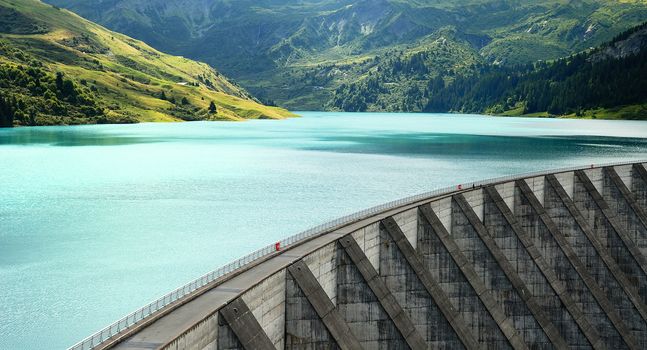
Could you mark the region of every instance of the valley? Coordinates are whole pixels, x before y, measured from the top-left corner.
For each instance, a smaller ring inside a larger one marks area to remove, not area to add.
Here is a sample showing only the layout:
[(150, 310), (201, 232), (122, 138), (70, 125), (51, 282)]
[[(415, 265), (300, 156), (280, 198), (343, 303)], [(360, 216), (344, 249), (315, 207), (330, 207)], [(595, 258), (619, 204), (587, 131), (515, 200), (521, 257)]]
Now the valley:
[[(473, 74), (476, 65), (512, 66), (557, 59), (601, 45), (627, 29), (647, 21), (647, 1), (576, 0), (572, 1), (542, 0), (538, 1), (470, 0), (458, 2), (443, 0), (309, 0), (296, 2), (285, 0), (258, 1), (244, 0), (235, 2), (220, 0), (161, 1), (107, 0), (89, 2), (85, 0), (46, 0), (70, 9), (92, 20), (145, 41), (157, 48), (207, 62), (234, 79), (264, 102), (295, 110), (320, 110), (423, 111), (427, 102), (423, 95), (425, 86), (439, 75), (449, 82), (456, 76)], [(375, 85), (375, 79), (380, 81), (380, 91), (375, 101), (358, 101), (348, 90), (357, 85)]]

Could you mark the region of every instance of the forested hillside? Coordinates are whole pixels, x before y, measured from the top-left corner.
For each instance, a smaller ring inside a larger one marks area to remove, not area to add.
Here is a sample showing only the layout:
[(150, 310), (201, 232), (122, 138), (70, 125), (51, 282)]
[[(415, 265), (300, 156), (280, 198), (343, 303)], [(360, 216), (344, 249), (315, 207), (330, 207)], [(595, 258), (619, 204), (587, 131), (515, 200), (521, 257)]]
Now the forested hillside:
[[(441, 74), (446, 77), (468, 73), (477, 66), (495, 63), (506, 67), (565, 57), (609, 41), (617, 34), (647, 20), (647, 2), (640, 0), (464, 0), (236, 0), (46, 0), (51, 3), (71, 9), (110, 28), (149, 42), (156, 48), (208, 62), (264, 100), (297, 110), (330, 108), (339, 104), (337, 97), (345, 90), (349, 91), (348, 101), (358, 95), (346, 89), (358, 81), (367, 86), (381, 81), (380, 92), (368, 97), (367, 109), (393, 111), (410, 110), (417, 93), (423, 94), (426, 82)], [(426, 66), (424, 72), (417, 68), (407, 71), (409, 61)], [(419, 103), (413, 110), (422, 110), (425, 106)]]
[(238, 120), (245, 118), (282, 118), (292, 115), (283, 109), (263, 106), (244, 90), (231, 82), (207, 64), (164, 54), (138, 41), (85, 20), (70, 12), (35, 0), (0, 0), (0, 126), (102, 123), (127, 123), (143, 121), (213, 120), (218, 119)]
[(647, 25), (642, 25), (621, 35), (613, 41), (596, 49), (552, 62), (542, 62), (523, 67), (509, 68), (497, 66), (483, 66), (474, 74), (460, 76), (446, 84), (431, 84), (427, 90), (428, 100), (424, 111), (456, 111), (516, 115), (572, 115), (580, 117), (616, 118), (631, 119), (638, 118), (647, 119)]
[[(595, 49), (585, 51), (569, 57), (548, 62), (542, 61), (533, 64), (510, 66), (480, 63), (466, 67), (461, 71), (448, 71), (436, 73), (434, 78), (419, 80), (420, 87), (407, 92), (401, 102), (400, 109), (409, 111), (485, 113), (511, 115), (569, 115), (581, 117), (618, 118), (647, 118), (647, 25), (641, 25), (621, 34), (610, 42)], [(348, 111), (382, 110), (383, 106), (380, 101), (388, 90), (388, 81), (393, 80), (392, 74), (382, 74), (351, 84), (341, 86), (336, 92), (330, 108)], [(404, 63), (390, 64), (392, 71), (406, 71), (410, 76), (416, 73), (426, 77), (430, 71), (419, 56), (412, 56)]]

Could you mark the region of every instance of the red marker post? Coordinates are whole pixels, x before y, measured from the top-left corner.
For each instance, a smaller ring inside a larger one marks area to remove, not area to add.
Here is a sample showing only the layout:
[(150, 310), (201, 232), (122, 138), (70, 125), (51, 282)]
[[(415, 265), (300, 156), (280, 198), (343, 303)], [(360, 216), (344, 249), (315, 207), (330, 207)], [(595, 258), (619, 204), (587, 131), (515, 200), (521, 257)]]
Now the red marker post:
[(281, 250), (281, 246), (280, 242), (276, 242), (275, 245), (275, 249), (276, 251), (280, 251)]

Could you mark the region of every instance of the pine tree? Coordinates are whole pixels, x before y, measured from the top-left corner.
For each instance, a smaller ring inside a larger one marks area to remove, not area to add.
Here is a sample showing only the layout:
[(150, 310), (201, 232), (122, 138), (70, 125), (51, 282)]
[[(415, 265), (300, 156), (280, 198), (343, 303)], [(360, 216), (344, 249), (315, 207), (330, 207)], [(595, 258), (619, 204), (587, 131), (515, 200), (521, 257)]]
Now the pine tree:
[(63, 73), (59, 72), (57, 72), (56, 75), (55, 83), (56, 87), (59, 92), (63, 90)]
[(217, 113), (217, 108), (214, 102), (212, 101), (211, 100), (209, 107), (209, 113), (213, 114)]
[(12, 127), (13, 125), (14, 112), (13, 107), (10, 99), (6, 99), (0, 95), (0, 127)]

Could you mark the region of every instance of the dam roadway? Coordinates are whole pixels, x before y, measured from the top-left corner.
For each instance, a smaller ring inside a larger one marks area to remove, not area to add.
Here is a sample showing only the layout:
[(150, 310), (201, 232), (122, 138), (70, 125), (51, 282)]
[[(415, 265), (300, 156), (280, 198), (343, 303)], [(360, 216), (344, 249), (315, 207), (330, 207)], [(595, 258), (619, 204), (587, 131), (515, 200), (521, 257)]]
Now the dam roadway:
[(567, 170), (466, 187), (413, 201), (333, 228), (271, 253), (225, 275), (89, 348), (126, 350), (167, 349), (413, 349), (643, 349), (647, 348), (647, 170), (644, 163)]

